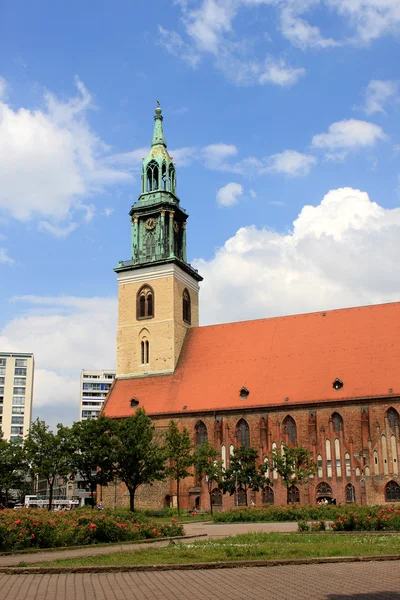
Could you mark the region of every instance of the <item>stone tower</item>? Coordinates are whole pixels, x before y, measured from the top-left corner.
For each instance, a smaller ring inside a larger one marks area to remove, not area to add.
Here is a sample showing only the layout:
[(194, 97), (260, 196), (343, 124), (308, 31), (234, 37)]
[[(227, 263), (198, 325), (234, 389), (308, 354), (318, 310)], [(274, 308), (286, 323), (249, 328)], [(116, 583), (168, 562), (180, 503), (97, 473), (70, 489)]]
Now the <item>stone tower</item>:
[(131, 260), (121, 261), (115, 269), (118, 278), (117, 377), (127, 377), (171, 373), (175, 369), (188, 328), (199, 326), (198, 303), (199, 283), (203, 278), (186, 261), (186, 225), (188, 214), (181, 206), (176, 191), (176, 172), (172, 157), (168, 153), (163, 131), (162, 109), (158, 106), (155, 111), (153, 140), (149, 156), (143, 160), (141, 186), (141, 194), (129, 212), (132, 226), (131, 249)]

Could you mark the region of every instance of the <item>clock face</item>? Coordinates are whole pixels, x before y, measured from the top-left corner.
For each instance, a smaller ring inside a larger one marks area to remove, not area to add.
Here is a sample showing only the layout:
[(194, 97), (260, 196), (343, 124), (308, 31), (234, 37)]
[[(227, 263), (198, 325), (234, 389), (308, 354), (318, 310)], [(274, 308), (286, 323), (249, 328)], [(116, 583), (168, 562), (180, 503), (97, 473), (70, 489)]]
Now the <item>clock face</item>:
[(177, 232), (179, 231), (179, 225), (177, 221), (174, 221), (174, 231)]
[(156, 224), (156, 220), (153, 218), (148, 218), (145, 223), (145, 226), (147, 230), (151, 230), (155, 228)]

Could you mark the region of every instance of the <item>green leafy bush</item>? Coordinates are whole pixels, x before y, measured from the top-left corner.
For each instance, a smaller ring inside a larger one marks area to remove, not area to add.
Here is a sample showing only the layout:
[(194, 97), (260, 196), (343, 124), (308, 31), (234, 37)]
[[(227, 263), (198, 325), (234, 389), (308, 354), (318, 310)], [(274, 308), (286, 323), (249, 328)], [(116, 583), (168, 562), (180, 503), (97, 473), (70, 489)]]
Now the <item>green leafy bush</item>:
[(400, 510), (393, 507), (384, 507), (374, 513), (366, 514), (357, 510), (344, 514), (339, 515), (332, 526), (333, 531), (400, 531)]
[(154, 523), (142, 515), (137, 515), (127, 510), (120, 509), (116, 511), (106, 510), (100, 512), (89, 509), (69, 512), (49, 512), (43, 509), (25, 509), (17, 511), (9, 510), (0, 511), (0, 551), (6, 551), (21, 550), (31, 548), (49, 548), (67, 546), (117, 542), (180, 536), (184, 534), (183, 528), (172, 518), (169, 522), (161, 523)]

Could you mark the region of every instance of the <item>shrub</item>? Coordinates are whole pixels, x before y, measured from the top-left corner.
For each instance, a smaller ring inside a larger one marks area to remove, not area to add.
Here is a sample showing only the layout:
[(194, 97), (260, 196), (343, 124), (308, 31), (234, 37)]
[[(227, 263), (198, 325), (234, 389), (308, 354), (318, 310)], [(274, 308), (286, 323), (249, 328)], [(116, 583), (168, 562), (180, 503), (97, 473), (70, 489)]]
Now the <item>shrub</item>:
[(0, 511), (0, 551), (9, 551), (33, 548), (51, 548), (55, 547), (127, 541), (135, 541), (145, 539), (180, 536), (184, 534), (183, 528), (171, 518), (171, 522), (159, 523), (154, 523), (142, 515), (137, 515), (126, 510), (105, 510), (100, 512), (89, 509), (76, 511), (55, 513), (40, 509), (24, 509), (19, 511), (9, 510)]

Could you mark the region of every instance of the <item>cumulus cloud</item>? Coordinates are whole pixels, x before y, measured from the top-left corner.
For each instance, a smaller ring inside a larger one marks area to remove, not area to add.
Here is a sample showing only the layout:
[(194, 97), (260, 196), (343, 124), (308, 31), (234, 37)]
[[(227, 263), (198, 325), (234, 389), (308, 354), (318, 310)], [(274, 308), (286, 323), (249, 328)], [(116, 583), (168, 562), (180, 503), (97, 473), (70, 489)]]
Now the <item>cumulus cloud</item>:
[(369, 83), (365, 91), (365, 102), (364, 111), (368, 114), (372, 114), (378, 112), (385, 113), (384, 106), (388, 100), (396, 95), (398, 90), (398, 82), (389, 80), (371, 80)]
[(304, 49), (311, 47), (314, 48), (331, 48), (339, 45), (339, 42), (331, 38), (326, 38), (322, 35), (319, 27), (312, 25), (296, 14), (296, 10), (302, 12), (302, 4), (297, 2), (297, 7), (287, 6), (283, 8), (280, 16), (281, 26), (281, 31), (284, 37), (290, 41), (295, 46)]
[(61, 100), (49, 92), (44, 95), (44, 108), (35, 110), (24, 108), (15, 109), (0, 99), (0, 211), (20, 221), (38, 220), (41, 229), (59, 236), (70, 234), (78, 223), (88, 219), (88, 214), (94, 212), (94, 206), (87, 203), (87, 198), (108, 185), (130, 180), (131, 176), (125, 171), (116, 169), (102, 161), (109, 149), (91, 129), (86, 118), (88, 111), (93, 109), (92, 97), (82, 82), (76, 78), (77, 95), (67, 100)]
[(333, 123), (328, 127), (328, 132), (315, 135), (312, 140), (312, 147), (318, 149), (325, 149), (329, 151), (335, 151), (335, 155), (328, 153), (327, 157), (330, 158), (336, 156), (342, 161), (349, 151), (356, 150), (360, 148), (373, 147), (377, 141), (387, 139), (386, 135), (381, 127), (369, 122), (353, 119), (349, 119)]
[(282, 173), (293, 176), (307, 175), (312, 167), (316, 164), (317, 160), (315, 157), (297, 152), (292, 150), (286, 150), (284, 152), (270, 156), (267, 162), (268, 163), (267, 168), (270, 173)]
[(230, 182), (218, 190), (216, 197), (218, 205), (224, 207), (228, 207), (236, 204), (239, 202), (239, 198), (243, 195), (243, 186), (240, 184), (234, 182)]
[(6, 80), (2, 77), (0, 75), (0, 101), (5, 100), (7, 91), (7, 85)]
[(304, 206), (289, 232), (283, 233), (251, 226), (242, 228), (219, 249), (211, 261), (197, 260), (193, 263), (204, 278), (201, 291), (201, 324), (206, 324), (297, 313), (398, 300), (400, 277), (397, 266), (400, 249), (400, 208), (386, 209), (371, 200), (366, 193), (349, 187), (329, 191), (318, 206)]
[(0, 347), (5, 351), (19, 351), (33, 352), (35, 356), (34, 413), (55, 425), (61, 417), (70, 423), (79, 418), (79, 376), (82, 368), (94, 368), (113, 369), (115, 364), (115, 339), (117, 306), (116, 299), (110, 298), (48, 297), (25, 296), (13, 299), (22, 309), (19, 315), (7, 323), (0, 333)]

